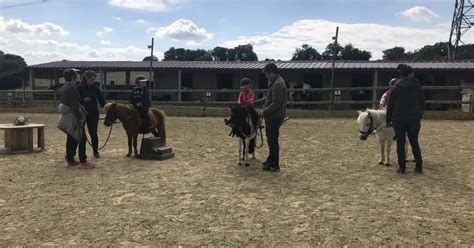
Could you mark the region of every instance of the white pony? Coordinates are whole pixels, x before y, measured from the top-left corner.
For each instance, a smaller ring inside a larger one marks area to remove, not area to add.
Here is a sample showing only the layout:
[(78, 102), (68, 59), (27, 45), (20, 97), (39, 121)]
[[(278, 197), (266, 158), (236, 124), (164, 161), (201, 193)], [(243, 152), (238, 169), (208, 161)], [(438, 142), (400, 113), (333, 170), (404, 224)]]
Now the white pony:
[(368, 136), (372, 134), (376, 134), (380, 145), (380, 149), (381, 155), (378, 164), (388, 166), (390, 165), (390, 158), (391, 146), (395, 136), (395, 130), (391, 127), (387, 127), (386, 120), (386, 110), (379, 110), (367, 109), (367, 112), (358, 111), (359, 115), (357, 121), (360, 126), (359, 132), (359, 136), (361, 140), (366, 140)]

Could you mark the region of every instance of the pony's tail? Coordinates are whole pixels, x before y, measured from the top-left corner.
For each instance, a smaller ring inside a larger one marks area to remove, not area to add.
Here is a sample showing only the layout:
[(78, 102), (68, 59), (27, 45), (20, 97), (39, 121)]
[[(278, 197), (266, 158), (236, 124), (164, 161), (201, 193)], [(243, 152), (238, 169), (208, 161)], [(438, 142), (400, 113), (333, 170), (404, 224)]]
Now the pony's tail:
[(160, 110), (156, 109), (151, 110), (153, 111), (158, 120), (158, 124), (157, 126), (159, 137), (161, 137), (163, 146), (164, 145), (166, 145), (166, 135), (165, 118), (166, 116), (164, 112)]

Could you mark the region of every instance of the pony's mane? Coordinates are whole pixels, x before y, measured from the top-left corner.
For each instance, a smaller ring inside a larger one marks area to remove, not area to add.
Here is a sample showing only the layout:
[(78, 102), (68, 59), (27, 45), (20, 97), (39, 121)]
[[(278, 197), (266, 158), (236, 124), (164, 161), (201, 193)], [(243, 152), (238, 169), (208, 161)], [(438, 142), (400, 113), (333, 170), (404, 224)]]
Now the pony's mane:
[(369, 113), (377, 119), (379, 119), (380, 116), (385, 113), (385, 110), (365, 109), (367, 110), (365, 111), (359, 111), (359, 115), (357, 121), (360, 125), (361, 122), (367, 118)]
[(133, 111), (131, 110), (133, 109), (128, 106), (123, 104), (117, 103), (106, 103), (103, 108), (104, 108), (105, 113), (106, 113), (111, 109), (114, 104), (116, 104), (116, 107), (119, 107), (125, 110), (126, 111)]
[(106, 114), (112, 107), (113, 103), (106, 103), (103, 108)]

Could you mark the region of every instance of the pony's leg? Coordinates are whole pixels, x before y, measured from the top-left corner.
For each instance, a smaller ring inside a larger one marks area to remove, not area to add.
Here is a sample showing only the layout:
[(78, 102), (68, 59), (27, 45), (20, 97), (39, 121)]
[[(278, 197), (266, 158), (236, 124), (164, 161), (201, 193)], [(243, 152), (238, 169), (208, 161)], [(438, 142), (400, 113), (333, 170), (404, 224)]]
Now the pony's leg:
[(249, 150), (250, 140), (251, 139), (247, 138), (245, 140), (245, 157), (244, 162), (245, 160), (245, 166), (247, 167), (249, 166), (248, 159)]
[(386, 142), (386, 154), (387, 152), (386, 156), (386, 160), (385, 164), (386, 166), (390, 166), (390, 157), (391, 151), (392, 141), (393, 143), (392, 139), (389, 138)]
[(133, 143), (134, 153), (134, 157), (135, 159), (138, 155), (137, 144), (138, 134), (139, 133), (133, 135)]
[(242, 139), (239, 138), (238, 144), (239, 150), (238, 148), (239, 163), (237, 164), (242, 165), (242, 149), (243, 143)]
[(129, 157), (131, 156), (132, 150), (132, 135), (127, 134), (128, 142), (128, 152), (126, 156)]
[(379, 140), (380, 150), (380, 158), (378, 162), (379, 165), (383, 165), (385, 158), (385, 143), (383, 139), (380, 134), (377, 134), (378, 142)]

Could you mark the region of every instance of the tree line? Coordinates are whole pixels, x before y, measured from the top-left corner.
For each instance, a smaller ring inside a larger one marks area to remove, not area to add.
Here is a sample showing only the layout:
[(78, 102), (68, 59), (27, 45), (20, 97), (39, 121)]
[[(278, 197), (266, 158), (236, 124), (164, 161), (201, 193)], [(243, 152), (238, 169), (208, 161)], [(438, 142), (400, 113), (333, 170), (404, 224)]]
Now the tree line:
[[(202, 49), (189, 49), (170, 47), (164, 54), (163, 61), (258, 61), (258, 55), (253, 51), (253, 47), (250, 43), (245, 45), (239, 45), (233, 48), (227, 48), (218, 46), (210, 50)], [(343, 46), (339, 44), (330, 43), (326, 46), (325, 50), (321, 53), (308, 44), (304, 44), (300, 47), (295, 49), (291, 59), (293, 61), (324, 60), (332, 60), (335, 52), (337, 60), (344, 60), (367, 61), (372, 58), (372, 52), (360, 49), (349, 43)], [(411, 61), (434, 60), (448, 60), (448, 42), (439, 42), (432, 45), (427, 45), (419, 49), (412, 51), (407, 51), (402, 47), (394, 47), (383, 51), (383, 61)], [(459, 47), (456, 60), (467, 60), (474, 59), (474, 44), (467, 44)], [(151, 59), (149, 55), (142, 60), (147, 62)], [(275, 61), (275, 59), (270, 58), (266, 58), (265, 61)], [(154, 61), (159, 61), (155, 56)]]

